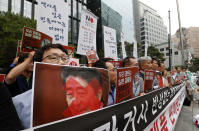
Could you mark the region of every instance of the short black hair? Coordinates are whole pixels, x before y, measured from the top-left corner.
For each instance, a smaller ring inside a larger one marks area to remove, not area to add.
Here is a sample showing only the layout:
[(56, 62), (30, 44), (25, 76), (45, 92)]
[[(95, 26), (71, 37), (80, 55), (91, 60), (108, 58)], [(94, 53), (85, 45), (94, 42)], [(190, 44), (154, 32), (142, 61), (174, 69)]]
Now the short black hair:
[(88, 81), (89, 82), (94, 78), (95, 78), (100, 82), (98, 83), (102, 83), (102, 80), (101, 75), (97, 69), (93, 68), (86, 68), (70, 67), (63, 67), (61, 71), (61, 77), (63, 81), (63, 85), (65, 82), (67, 77), (71, 76), (78, 77), (79, 77)]
[(161, 67), (162, 62), (164, 65), (164, 62), (160, 60), (158, 60), (158, 67)]
[(113, 61), (115, 59), (109, 58), (102, 58), (100, 59), (93, 64), (93, 67), (95, 67), (107, 69), (106, 62)]
[(58, 48), (59, 49), (63, 51), (64, 53), (68, 54), (67, 50), (60, 44), (48, 44), (44, 46), (36, 51), (33, 58), (34, 61), (41, 62), (43, 57), (44, 52), (50, 49)]
[(157, 61), (158, 62), (156, 57), (152, 57), (152, 59), (151, 63), (153, 63), (153, 61)]
[(137, 59), (133, 56), (129, 56), (125, 58), (122, 63), (124, 68), (125, 64), (130, 62), (130, 59)]

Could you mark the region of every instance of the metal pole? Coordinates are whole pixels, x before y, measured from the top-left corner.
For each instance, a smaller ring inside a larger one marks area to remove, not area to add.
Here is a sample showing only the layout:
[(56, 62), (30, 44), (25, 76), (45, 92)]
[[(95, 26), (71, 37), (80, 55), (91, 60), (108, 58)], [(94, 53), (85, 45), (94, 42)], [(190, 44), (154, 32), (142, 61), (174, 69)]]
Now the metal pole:
[(20, 16), (24, 16), (24, 0), (21, 0), (20, 12)]
[(8, 0), (8, 12), (11, 13), (12, 9), (12, 0)]
[(34, 20), (35, 12), (35, 0), (32, 0), (32, 6), (31, 15), (31, 19)]
[(170, 12), (171, 12), (169, 9), (168, 13), (169, 17), (169, 33), (168, 38), (169, 42), (168, 40), (169, 54), (169, 69), (171, 72), (172, 63), (171, 59), (172, 60), (171, 54), (172, 54), (171, 50), (172, 52), (171, 45), (171, 21)]
[(182, 37), (182, 30), (181, 26), (180, 13), (178, 0), (176, 0), (177, 7), (178, 17), (179, 26), (180, 34), (180, 40), (181, 46), (182, 60), (182, 64), (184, 67), (184, 47)]

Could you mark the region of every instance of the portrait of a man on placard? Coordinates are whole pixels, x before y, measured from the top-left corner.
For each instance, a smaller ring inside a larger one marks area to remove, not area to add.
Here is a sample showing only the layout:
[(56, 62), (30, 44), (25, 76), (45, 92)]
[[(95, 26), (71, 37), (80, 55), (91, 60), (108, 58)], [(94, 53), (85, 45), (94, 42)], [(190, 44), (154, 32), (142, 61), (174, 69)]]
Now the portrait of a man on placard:
[(66, 95), (66, 101), (68, 106), (64, 112), (63, 113), (65, 117), (69, 117), (81, 114), (87, 112), (102, 108), (103, 106), (103, 104), (101, 100), (102, 98), (102, 87), (100, 83), (102, 83), (102, 80), (99, 72), (95, 69), (90, 69), (84, 68), (86, 69), (78, 68), (67, 68), (67, 67), (62, 69), (61, 76), (63, 80), (63, 84), (64, 83), (62, 88), (64, 91)]

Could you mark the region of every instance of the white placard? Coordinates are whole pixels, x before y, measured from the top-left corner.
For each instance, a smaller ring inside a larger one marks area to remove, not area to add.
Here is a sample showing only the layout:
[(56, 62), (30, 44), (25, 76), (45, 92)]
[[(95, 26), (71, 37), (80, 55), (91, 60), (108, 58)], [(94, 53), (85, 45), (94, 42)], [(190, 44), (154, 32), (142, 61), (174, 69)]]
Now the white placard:
[(124, 41), (125, 41), (124, 38), (124, 34), (125, 33), (121, 32), (121, 39), (122, 53), (123, 59), (126, 58), (127, 55), (126, 54), (125, 46)]
[(82, 8), (81, 17), (80, 27), (78, 40), (77, 53), (77, 54), (86, 55), (86, 52), (90, 50), (96, 50), (96, 37), (97, 21), (97, 17), (95, 15), (88, 11)]
[(104, 26), (103, 28), (104, 30), (104, 56), (107, 57), (112, 58), (116, 60), (117, 60), (118, 56), (117, 58), (117, 49), (116, 34), (116, 30), (113, 29), (109, 27)]
[(66, 2), (59, 0), (37, 0), (38, 4), (36, 7), (36, 12), (37, 26), (37, 30), (46, 34), (47, 34), (53, 38), (53, 43), (59, 43), (67, 46), (68, 44), (68, 5)]

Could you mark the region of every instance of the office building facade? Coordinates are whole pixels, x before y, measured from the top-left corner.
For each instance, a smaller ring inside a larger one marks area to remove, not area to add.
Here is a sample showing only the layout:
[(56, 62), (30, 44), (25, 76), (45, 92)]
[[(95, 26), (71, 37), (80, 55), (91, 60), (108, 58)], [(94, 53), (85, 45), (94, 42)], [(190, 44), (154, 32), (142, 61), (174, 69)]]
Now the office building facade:
[(136, 32), (136, 36), (138, 43), (140, 43), (144, 45), (146, 42), (150, 47), (150, 45), (154, 45), (154, 46), (165, 42), (168, 41), (167, 28), (164, 24), (163, 20), (159, 14), (158, 14), (156, 10), (155, 10), (143, 3), (137, 0), (135, 4), (137, 6), (133, 9), (135, 9), (135, 13), (134, 13), (136, 20), (135, 18)]

